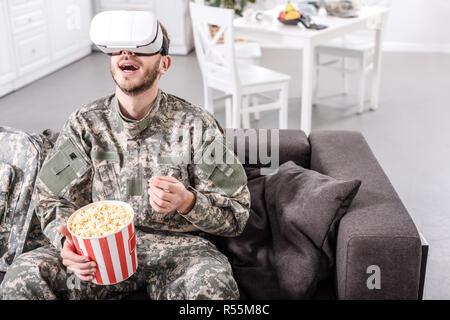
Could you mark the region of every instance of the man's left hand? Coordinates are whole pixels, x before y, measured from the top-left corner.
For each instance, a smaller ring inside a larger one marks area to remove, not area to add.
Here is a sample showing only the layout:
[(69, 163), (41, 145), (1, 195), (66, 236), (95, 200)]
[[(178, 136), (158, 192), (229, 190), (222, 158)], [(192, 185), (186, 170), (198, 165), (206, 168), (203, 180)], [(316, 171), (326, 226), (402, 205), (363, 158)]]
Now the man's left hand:
[(176, 210), (177, 211), (182, 214), (187, 214), (193, 207), (195, 203), (195, 195), (184, 187), (186, 186), (174, 178), (167, 176), (162, 176), (158, 177), (154, 177), (150, 179), (148, 184), (149, 188), (148, 189), (149, 201), (152, 208), (158, 212), (164, 213), (168, 213)]

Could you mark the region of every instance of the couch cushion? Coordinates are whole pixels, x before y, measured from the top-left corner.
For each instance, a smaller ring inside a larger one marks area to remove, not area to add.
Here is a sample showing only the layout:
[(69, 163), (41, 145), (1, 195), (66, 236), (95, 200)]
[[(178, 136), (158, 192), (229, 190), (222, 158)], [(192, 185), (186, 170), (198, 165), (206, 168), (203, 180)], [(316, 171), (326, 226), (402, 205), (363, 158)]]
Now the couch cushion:
[(234, 238), (212, 237), (218, 248), (228, 256), (243, 299), (303, 299), (312, 297), (319, 282), (328, 276), (334, 265), (334, 259), (337, 224), (346, 212), (359, 188), (360, 180), (339, 180), (299, 166), (290, 161), (280, 166), (278, 173), (270, 176), (261, 176), (258, 169), (247, 168), (248, 184), (251, 195), (251, 210), (248, 222), (242, 234)]

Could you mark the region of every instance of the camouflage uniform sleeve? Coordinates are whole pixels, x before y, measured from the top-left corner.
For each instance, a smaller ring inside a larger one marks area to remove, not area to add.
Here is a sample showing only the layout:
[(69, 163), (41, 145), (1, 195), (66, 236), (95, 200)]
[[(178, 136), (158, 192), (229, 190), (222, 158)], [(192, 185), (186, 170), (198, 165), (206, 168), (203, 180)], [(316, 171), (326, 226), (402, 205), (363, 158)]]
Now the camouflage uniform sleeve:
[(61, 250), (61, 241), (63, 237), (59, 230), (59, 226), (66, 223), (69, 216), (79, 208), (91, 202), (91, 185), (92, 163), (87, 151), (88, 147), (82, 137), (83, 125), (74, 113), (64, 125), (54, 146), (44, 162), (41, 169), (36, 182), (39, 200), (37, 208), (37, 215), (40, 220), (42, 229), (44, 234), (57, 249)]
[(183, 216), (202, 231), (215, 235), (231, 237), (241, 234), (248, 220), (250, 205), (250, 195), (247, 185), (247, 177), (242, 165), (232, 151), (226, 145), (222, 128), (211, 116), (209, 121), (205, 121), (204, 129), (208, 132), (207, 137), (200, 143), (193, 141), (193, 160), (189, 167), (191, 185), (187, 189), (194, 193), (196, 197), (195, 205), (192, 210)]

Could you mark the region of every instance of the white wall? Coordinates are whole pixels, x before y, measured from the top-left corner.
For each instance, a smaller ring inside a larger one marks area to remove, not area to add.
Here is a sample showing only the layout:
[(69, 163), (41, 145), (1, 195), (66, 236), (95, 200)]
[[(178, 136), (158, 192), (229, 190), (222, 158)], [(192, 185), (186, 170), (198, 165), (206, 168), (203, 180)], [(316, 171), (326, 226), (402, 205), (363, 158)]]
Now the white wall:
[[(390, 13), (385, 36), (384, 49), (391, 51), (445, 52), (450, 52), (450, 0), (362, 0), (365, 5), (378, 5), (390, 6)], [(276, 5), (287, 3), (287, 0), (257, 0), (255, 4), (249, 5), (249, 8), (265, 9), (272, 8)], [(296, 0), (290, 0), (296, 4)]]
[(391, 0), (391, 8), (385, 38), (384, 46), (385, 50), (405, 51), (434, 52), (450, 52), (450, 0)]
[[(366, 4), (380, 3), (391, 8), (384, 41), (383, 46), (383, 50), (388, 51), (411, 52), (445, 52), (450, 53), (450, 0), (364, 0)], [(289, 98), (299, 98), (301, 95), (301, 60), (301, 51), (297, 50), (283, 50), (267, 48), (263, 48), (260, 64), (265, 67), (270, 68), (288, 74), (292, 77), (289, 88)], [(273, 7), (274, 5), (286, 3), (288, 0), (258, 0), (256, 5), (258, 9), (267, 9)], [(333, 76), (336, 74), (331, 72), (326, 75)], [(340, 84), (340, 78), (336, 78), (336, 82)], [(351, 86), (352, 93), (355, 89), (354, 86)]]

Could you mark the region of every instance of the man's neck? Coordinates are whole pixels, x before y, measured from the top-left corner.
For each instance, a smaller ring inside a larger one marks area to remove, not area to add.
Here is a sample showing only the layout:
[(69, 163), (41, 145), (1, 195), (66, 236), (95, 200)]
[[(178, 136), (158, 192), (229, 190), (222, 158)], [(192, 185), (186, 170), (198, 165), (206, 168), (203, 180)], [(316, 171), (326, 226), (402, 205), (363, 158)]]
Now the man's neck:
[(139, 120), (143, 119), (150, 109), (154, 103), (157, 97), (158, 91), (158, 86), (155, 85), (150, 88), (144, 92), (136, 96), (130, 96), (125, 94), (120, 88), (116, 87), (116, 96), (119, 104), (120, 110), (125, 117), (134, 120)]

